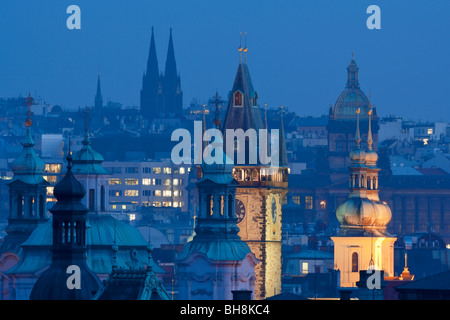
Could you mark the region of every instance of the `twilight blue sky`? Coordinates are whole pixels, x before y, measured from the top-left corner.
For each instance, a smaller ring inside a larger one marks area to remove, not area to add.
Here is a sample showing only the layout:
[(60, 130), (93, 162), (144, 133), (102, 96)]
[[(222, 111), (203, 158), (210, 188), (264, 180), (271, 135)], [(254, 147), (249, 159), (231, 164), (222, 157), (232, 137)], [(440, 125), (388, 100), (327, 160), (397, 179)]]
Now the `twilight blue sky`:
[[(31, 94), (45, 99), (49, 103), (72, 107), (92, 105), (94, 100), (97, 72), (101, 70), (103, 99), (117, 101), (127, 105), (138, 105), (142, 74), (145, 69), (149, 46), (151, 26), (155, 27), (156, 43), (160, 69), (164, 68), (170, 27), (172, 27), (178, 71), (181, 75), (185, 107), (196, 97), (202, 102), (217, 91), (224, 97), (231, 88), (238, 63), (239, 32), (248, 32), (248, 62), (254, 85), (259, 94), (261, 102), (273, 107), (283, 105), (301, 115), (327, 115), (329, 105), (334, 103), (346, 84), (346, 70), (353, 49), (360, 69), (360, 85), (367, 95), (369, 90), (381, 116), (393, 114), (413, 119), (450, 121), (450, 0), (421, 1), (347, 0), (282, 0), (278, 1), (252, 0), (131, 0), (127, 1), (105, 0), (0, 0), (0, 98)], [(71, 3), (81, 7), (81, 30), (67, 30), (66, 25), (66, 9)], [(381, 7), (381, 30), (369, 30), (366, 26), (366, 9), (371, 3)]]

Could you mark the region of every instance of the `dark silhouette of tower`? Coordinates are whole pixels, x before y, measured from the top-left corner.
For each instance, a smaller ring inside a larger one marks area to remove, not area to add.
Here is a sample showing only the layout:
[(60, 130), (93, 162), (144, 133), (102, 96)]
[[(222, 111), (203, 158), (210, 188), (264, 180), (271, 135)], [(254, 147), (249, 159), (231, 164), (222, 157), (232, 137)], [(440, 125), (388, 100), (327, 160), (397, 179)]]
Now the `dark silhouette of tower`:
[(95, 99), (95, 108), (98, 109), (103, 107), (103, 100), (101, 92), (100, 79), (100, 73), (98, 76), (97, 87), (97, 89)]
[(172, 29), (170, 29), (169, 45), (168, 48), (165, 69), (164, 80), (163, 84), (164, 92), (164, 110), (166, 116), (177, 116), (181, 115), (182, 111), (182, 99), (181, 82), (179, 74), (177, 72), (173, 42), (172, 35)]
[(150, 120), (159, 117), (181, 116), (182, 112), (182, 100), (181, 81), (177, 70), (174, 49), (172, 34), (172, 30), (170, 30), (169, 44), (168, 49), (164, 76), (159, 70), (153, 27), (152, 32), (149, 52), (146, 70), (143, 75), (142, 88), (140, 94), (140, 102), (141, 112), (145, 119)]
[[(65, 176), (54, 188), (54, 194), (57, 199), (56, 203), (51, 210), (53, 222), (52, 221), (53, 230), (52, 263), (48, 269), (39, 277), (32, 290), (30, 296), (30, 300), (90, 300), (101, 286), (101, 282), (88, 266), (86, 260), (86, 225), (88, 210), (81, 201), (85, 194), (85, 189), (72, 173), (72, 157), (69, 150), (67, 172)], [(74, 267), (77, 268), (80, 276), (78, 288), (70, 288), (68, 284), (70, 279), (69, 278)]]

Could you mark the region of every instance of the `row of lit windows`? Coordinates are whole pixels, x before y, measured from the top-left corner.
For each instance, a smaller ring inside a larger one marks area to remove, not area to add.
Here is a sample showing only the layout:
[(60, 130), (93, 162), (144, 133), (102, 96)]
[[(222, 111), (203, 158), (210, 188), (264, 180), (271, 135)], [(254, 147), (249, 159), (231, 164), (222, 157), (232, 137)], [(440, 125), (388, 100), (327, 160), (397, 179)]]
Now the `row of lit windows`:
[[(141, 181), (142, 185), (163, 185), (168, 186), (173, 185), (175, 186), (180, 185), (184, 182), (183, 181), (182, 179), (157, 179), (145, 178)], [(123, 181), (125, 185), (139, 185), (139, 179), (133, 178), (125, 178), (124, 181), (121, 178), (112, 178), (110, 179), (109, 180), (109, 184), (112, 185), (121, 185)]]
[[(186, 172), (186, 168), (182, 167), (177, 168), (179, 167), (174, 168), (170, 167), (143, 167), (142, 169), (142, 173), (144, 173), (151, 174), (149, 173), (158, 174), (172, 174), (172, 172), (175, 174), (185, 174)], [(109, 167), (108, 169), (111, 173), (116, 174), (123, 173), (124, 170), (126, 172), (124, 173), (134, 174), (138, 174), (139, 172), (139, 168), (137, 167), (124, 167), (126, 168), (118, 167)], [(189, 167), (187, 171), (191, 170), (190, 169)]]
[[(184, 202), (180, 202), (174, 201), (175, 202), (165, 201), (161, 202), (159, 201), (155, 201), (151, 203), (152, 206), (157, 207), (173, 207), (177, 208), (180, 207), (184, 207), (185, 203)], [(112, 206), (113, 211), (114, 210), (127, 210), (127, 205), (125, 204), (120, 205), (114, 204)], [(144, 207), (145, 206), (149, 206), (149, 202), (143, 202)], [(134, 209), (134, 205), (130, 205), (133, 207)]]
[[(311, 210), (314, 208), (314, 197), (312, 196), (305, 196), (304, 199), (304, 209)], [(296, 204), (301, 205), (301, 196), (299, 195), (293, 195), (292, 201), (296, 203)], [(320, 209), (325, 210), (326, 208), (326, 202), (325, 200), (321, 200), (319, 204), (320, 205)]]
[[(182, 191), (180, 190), (143, 190), (142, 195), (145, 196), (154, 196), (173, 197), (171, 196), (177, 197), (182, 196)], [(127, 196), (134, 197), (139, 196), (139, 190), (125, 190), (124, 195)], [(122, 196), (122, 190), (109, 190), (109, 195), (113, 197), (117, 197)]]

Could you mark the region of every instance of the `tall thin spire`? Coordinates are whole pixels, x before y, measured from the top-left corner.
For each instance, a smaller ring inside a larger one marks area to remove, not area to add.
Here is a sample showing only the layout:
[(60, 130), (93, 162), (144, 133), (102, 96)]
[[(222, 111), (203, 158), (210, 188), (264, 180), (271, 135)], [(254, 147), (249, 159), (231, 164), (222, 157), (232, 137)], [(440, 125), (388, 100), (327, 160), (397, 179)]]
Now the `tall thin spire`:
[(242, 43), (242, 32), (240, 32), (240, 43), (238, 48), (239, 54), (239, 63), (243, 62), (242, 61), (242, 50), (243, 52)]
[(267, 116), (267, 103), (264, 104), (265, 109), (264, 110), (265, 115), (264, 124), (264, 129), (268, 129)]
[(280, 150), (279, 154), (280, 158), (279, 162), (280, 166), (286, 166), (288, 163), (287, 153), (285, 140), (285, 136), (283, 118), (283, 106), (281, 106), (280, 126), (280, 130), (279, 135), (280, 135), (279, 144), (279, 150)]
[(245, 32), (245, 45), (243, 50), (244, 52), (244, 60), (246, 64), (247, 61), (247, 54), (248, 50), (247, 43), (247, 32)]
[(360, 135), (359, 120), (360, 109), (361, 108), (357, 107), (356, 112), (357, 119), (357, 123), (355, 139), (356, 144), (358, 149), (360, 148), (361, 139)]
[(100, 77), (100, 73), (98, 74), (97, 85), (97, 89), (95, 99), (95, 108), (102, 108), (103, 106), (103, 100), (101, 92)]

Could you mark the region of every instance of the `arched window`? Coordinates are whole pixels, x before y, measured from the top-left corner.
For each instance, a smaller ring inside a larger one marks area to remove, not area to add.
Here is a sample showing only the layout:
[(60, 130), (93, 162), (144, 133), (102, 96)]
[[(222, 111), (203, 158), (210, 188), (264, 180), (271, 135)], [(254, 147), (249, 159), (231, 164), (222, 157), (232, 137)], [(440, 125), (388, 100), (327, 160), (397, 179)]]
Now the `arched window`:
[(234, 106), (242, 106), (243, 95), (242, 94), (240, 91), (236, 91), (234, 95)]
[(359, 267), (358, 264), (358, 253), (354, 252), (352, 254), (352, 272), (358, 272)]

